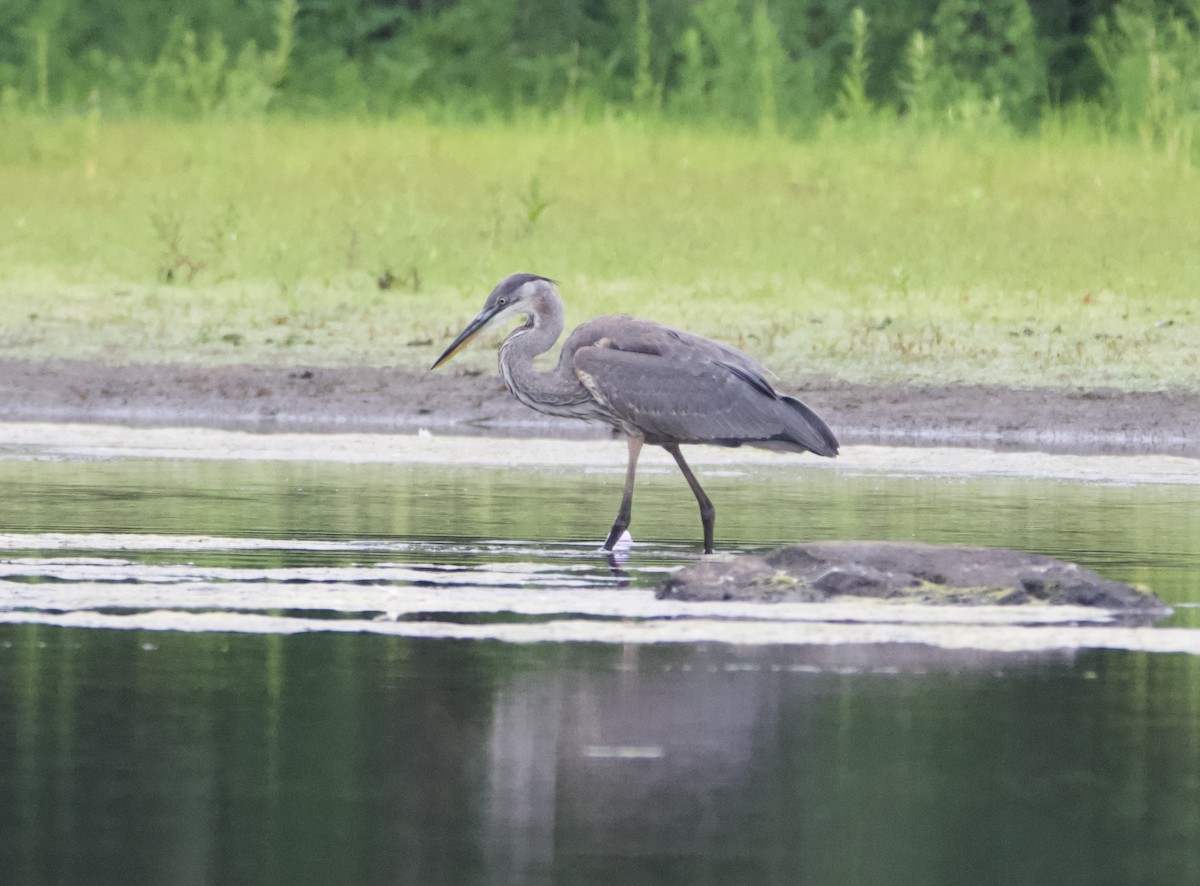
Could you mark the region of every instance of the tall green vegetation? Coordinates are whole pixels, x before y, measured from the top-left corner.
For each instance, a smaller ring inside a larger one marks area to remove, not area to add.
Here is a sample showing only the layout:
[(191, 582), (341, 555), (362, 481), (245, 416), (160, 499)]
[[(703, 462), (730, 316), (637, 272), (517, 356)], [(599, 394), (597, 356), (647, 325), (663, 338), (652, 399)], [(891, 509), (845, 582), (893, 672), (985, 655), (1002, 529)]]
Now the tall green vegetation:
[(1148, 145), (1162, 146), (1170, 157), (1191, 158), (1195, 149), (1195, 135), (1200, 119), (1200, 0), (1188, 0), (1177, 9), (1140, 0), (1117, 6), (1110, 20), (1101, 20), (1090, 42), (1094, 55), (1107, 76), (1107, 100), (1105, 104), (1112, 125), (1119, 131), (1136, 134)]
[(552, 3), (547, 0), (205, 0), (157, 0), (8, 0), (0, 5), (0, 351), (32, 357), (90, 354), (120, 360), (239, 359), (424, 363), (489, 282), (518, 267), (560, 276), (589, 313), (636, 310), (750, 346), (778, 366), (852, 377), (1195, 385), (1200, 377), (1195, 249), (1200, 221), (1200, 0), (910, 0), (624, 0)]
[(617, 111), (795, 135), (812, 134), (827, 117), (861, 118), (869, 113), (914, 115), (924, 127), (988, 117), (1025, 132), (1075, 106), (1114, 132), (1136, 135), (1183, 158), (1195, 151), (1195, 121), (1200, 111), (1200, 0), (917, 0), (899, 5), (887, 0), (572, 0), (403, 0), (159, 0), (10, 0), (0, 8), (0, 92), (7, 107), (39, 112), (94, 108), (104, 115), (245, 116), (272, 112), (390, 115), (418, 110), (444, 120), (508, 117), (531, 109), (598, 116)]
[(636, 69), (633, 96), (635, 109), (645, 114), (653, 114), (657, 112), (661, 98), (661, 89), (654, 79), (651, 67), (652, 51), (652, 35), (650, 21), (649, 0), (637, 0), (637, 12), (635, 37)]
[(1009, 120), (1018, 124), (1028, 124), (1036, 118), (1036, 112), (1047, 92), (1046, 71), (1037, 42), (1033, 17), (1027, 0), (942, 0), (933, 17), (936, 71), (942, 80), (941, 96), (951, 109), (968, 112), (980, 103), (990, 104)]
[(849, 119), (861, 118), (869, 112), (871, 104), (867, 94), (867, 78), (869, 67), (867, 55), (868, 31), (868, 19), (861, 7), (855, 7), (851, 17), (851, 50), (838, 99), (838, 110)]
[(918, 30), (913, 33), (905, 49), (905, 62), (907, 70), (907, 76), (899, 82), (905, 112), (911, 119), (919, 124), (924, 123), (936, 106), (936, 85), (933, 78), (932, 46), (923, 31)]

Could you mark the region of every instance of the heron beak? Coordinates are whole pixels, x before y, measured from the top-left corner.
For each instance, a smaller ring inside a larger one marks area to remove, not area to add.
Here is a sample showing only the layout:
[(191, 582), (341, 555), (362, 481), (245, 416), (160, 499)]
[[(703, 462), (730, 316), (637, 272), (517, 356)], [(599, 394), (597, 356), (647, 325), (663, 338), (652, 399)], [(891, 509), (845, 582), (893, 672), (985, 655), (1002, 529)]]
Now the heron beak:
[(436, 360), (430, 369), (435, 369), (452, 358), (461, 349), (480, 331), (491, 321), (498, 311), (493, 307), (480, 312), (456, 338), (441, 356)]

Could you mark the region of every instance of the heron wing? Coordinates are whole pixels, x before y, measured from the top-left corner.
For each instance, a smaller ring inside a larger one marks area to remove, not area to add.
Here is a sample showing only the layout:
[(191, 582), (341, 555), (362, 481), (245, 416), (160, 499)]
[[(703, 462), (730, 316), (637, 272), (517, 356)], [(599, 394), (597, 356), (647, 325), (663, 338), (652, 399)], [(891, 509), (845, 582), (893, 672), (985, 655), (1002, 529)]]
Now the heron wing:
[(572, 357), (577, 376), (621, 428), (645, 435), (651, 442), (708, 443), (734, 446), (743, 444), (832, 455), (837, 452), (837, 441), (817, 415), (795, 399), (779, 395), (767, 381), (761, 366), (741, 352), (707, 339), (641, 321), (632, 321), (632, 327), (595, 329), (616, 334), (600, 336), (577, 348)]
[(672, 328), (647, 320), (624, 315), (609, 315), (591, 319), (577, 327), (568, 338), (563, 349), (564, 356), (573, 355), (578, 348), (604, 341), (605, 346), (626, 352), (651, 354), (674, 360), (702, 359), (734, 366), (751, 375), (769, 387), (768, 378), (773, 374), (753, 358), (730, 345), (685, 331)]

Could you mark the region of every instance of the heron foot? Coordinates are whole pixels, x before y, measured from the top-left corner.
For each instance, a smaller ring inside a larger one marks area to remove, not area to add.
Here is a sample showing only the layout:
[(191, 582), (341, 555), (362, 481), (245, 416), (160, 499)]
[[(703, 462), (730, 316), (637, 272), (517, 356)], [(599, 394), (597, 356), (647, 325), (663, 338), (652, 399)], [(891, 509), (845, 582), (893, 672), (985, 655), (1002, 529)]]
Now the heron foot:
[(601, 550), (608, 552), (621, 552), (626, 551), (632, 547), (633, 541), (632, 537), (627, 529), (621, 531), (620, 535), (614, 539), (611, 534), (602, 546)]

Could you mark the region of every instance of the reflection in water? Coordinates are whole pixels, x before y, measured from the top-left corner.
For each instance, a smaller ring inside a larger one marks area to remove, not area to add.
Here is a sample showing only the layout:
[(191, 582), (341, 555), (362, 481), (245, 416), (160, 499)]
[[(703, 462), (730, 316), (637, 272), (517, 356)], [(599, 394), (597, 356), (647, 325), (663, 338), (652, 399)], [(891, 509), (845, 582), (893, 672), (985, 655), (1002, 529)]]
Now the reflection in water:
[[(0, 882), (268, 882), (305, 883), (1190, 883), (1200, 875), (1200, 658), (1115, 652), (1018, 656), (940, 651), (916, 644), (897, 648), (571, 645), (523, 645), (338, 634), (276, 636), (64, 629), (0, 624)], [(16, 580), (32, 561), (67, 593), (84, 558), (127, 558), (130, 570), (114, 587), (143, 575), (178, 576), (211, 588), (235, 575), (277, 606), (314, 589), (259, 578), (338, 569), (417, 582), (476, 570), (501, 582), (534, 563), (568, 576), (584, 546), (598, 545), (613, 515), (592, 513), (613, 477), (402, 466), (156, 462), (0, 462), (0, 533), (113, 533), (99, 550), (6, 548)], [(1075, 559), (1114, 578), (1145, 582), (1173, 604), (1200, 601), (1200, 503), (1196, 487), (1094, 487), (1087, 484), (841, 475), (790, 468), (706, 479), (722, 503), (720, 537), (740, 548), (805, 538), (884, 538), (1007, 545)], [(590, 558), (574, 580), (602, 592), (618, 579), (648, 590), (666, 569), (694, 556), (694, 501), (678, 477), (649, 474), (633, 547), (623, 564)], [(186, 551), (144, 545), (116, 553), (134, 533), (190, 536)], [(196, 538), (298, 539), (291, 549), (213, 547)], [(1191, 624), (1198, 610), (1184, 607), (1173, 624)]]
[(1200, 877), (1200, 771), (1200, 663), (1195, 658), (1111, 653), (1026, 658), (938, 653), (913, 647), (880, 670), (874, 650), (518, 646), (317, 635), (290, 638), (71, 631), (0, 627), (0, 761), (6, 800), (0, 810), (5, 882), (591, 883), (998, 882), (1183, 883)]

